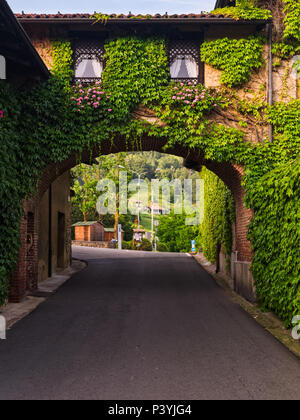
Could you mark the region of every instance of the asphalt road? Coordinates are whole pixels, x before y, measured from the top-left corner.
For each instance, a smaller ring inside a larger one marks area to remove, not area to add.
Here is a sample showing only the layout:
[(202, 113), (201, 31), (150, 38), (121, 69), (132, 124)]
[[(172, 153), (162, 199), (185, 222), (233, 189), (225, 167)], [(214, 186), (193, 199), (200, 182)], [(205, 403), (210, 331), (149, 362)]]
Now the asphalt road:
[(229, 300), (224, 293), (197, 263), (186, 255), (142, 253), (81, 248), (74, 248), (74, 256), (88, 261), (88, 267), (68, 281), (58, 292), (10, 330), (6, 341), (0, 340), (0, 399), (172, 399), (300, 399), (300, 361), (277, 341), (236, 304)]

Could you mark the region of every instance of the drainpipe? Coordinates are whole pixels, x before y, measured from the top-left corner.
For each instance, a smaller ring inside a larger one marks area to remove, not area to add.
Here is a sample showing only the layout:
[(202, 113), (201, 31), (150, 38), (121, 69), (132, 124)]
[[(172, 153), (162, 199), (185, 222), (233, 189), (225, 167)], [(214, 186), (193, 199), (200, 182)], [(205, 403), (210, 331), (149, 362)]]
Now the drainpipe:
[[(268, 56), (268, 105), (271, 106), (273, 105), (273, 69), (272, 42), (273, 31), (272, 28), (272, 24), (268, 24), (268, 51), (269, 49)], [(272, 142), (273, 140), (273, 128), (272, 124), (269, 124), (269, 141)]]
[(51, 277), (52, 275), (52, 184), (50, 184), (49, 191), (49, 220), (48, 224), (49, 228), (48, 235), (48, 241), (49, 247), (48, 252), (48, 277)]

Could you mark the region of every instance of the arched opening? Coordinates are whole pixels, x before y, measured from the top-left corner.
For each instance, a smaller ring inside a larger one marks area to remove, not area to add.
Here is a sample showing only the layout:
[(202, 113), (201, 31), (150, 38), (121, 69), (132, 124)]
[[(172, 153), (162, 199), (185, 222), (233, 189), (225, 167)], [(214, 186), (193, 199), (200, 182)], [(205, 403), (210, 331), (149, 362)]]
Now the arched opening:
[[(83, 151), (80, 156), (74, 155), (58, 164), (50, 164), (45, 170), (40, 180), (36, 196), (31, 200), (25, 203), (25, 207), (30, 204), (34, 210), (38, 214), (34, 222), (34, 231), (39, 233), (39, 227), (45, 218), (49, 217), (49, 204), (53, 195), (53, 188), (60, 188), (60, 181), (74, 167), (79, 163), (89, 163), (101, 155), (124, 152), (153, 151), (178, 156), (184, 159), (184, 165), (188, 168), (199, 171), (203, 165), (220, 178), (230, 190), (234, 198), (236, 214), (236, 222), (233, 228), (233, 245), (231, 257), (231, 270), (236, 291), (252, 302), (255, 298), (254, 282), (250, 270), (252, 255), (250, 243), (247, 239), (247, 227), (252, 214), (244, 205), (244, 192), (241, 182), (243, 174), (243, 167), (226, 162), (219, 163), (205, 160), (201, 152), (194, 150), (189, 150), (180, 145), (165, 151), (163, 140), (145, 136), (138, 144), (128, 144), (121, 137), (113, 143), (104, 141), (101, 147)], [(72, 256), (67, 252), (53, 255), (49, 242), (49, 238), (43, 238), (39, 235), (35, 248), (35, 273), (43, 273), (43, 277), (52, 273), (51, 266), (55, 265), (64, 268), (69, 262)], [(10, 298), (13, 302), (21, 299), (26, 289), (26, 279), (23, 255), (26, 250), (27, 227), (25, 222), (22, 232), (22, 242), (17, 269), (12, 278)], [(56, 220), (57, 224), (57, 236), (50, 241), (57, 244), (57, 248), (61, 247), (62, 242), (59, 238), (58, 227), (62, 225), (60, 216), (65, 212), (58, 206), (55, 210), (55, 215), (51, 217), (51, 221)], [(70, 220), (64, 215), (63, 232), (65, 242), (70, 235)], [(40, 263), (38, 257), (41, 252), (48, 257), (48, 262)], [(64, 195), (66, 201), (70, 204), (70, 192), (68, 189)], [(41, 205), (44, 206), (45, 211), (39, 210)], [(50, 236), (54, 234), (49, 232)]]

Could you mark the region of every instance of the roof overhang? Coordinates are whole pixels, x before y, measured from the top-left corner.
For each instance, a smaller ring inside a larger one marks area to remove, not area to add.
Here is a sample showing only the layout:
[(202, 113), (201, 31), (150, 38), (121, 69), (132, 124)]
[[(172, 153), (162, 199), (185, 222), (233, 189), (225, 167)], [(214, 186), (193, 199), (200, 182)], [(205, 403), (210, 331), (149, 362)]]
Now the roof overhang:
[(7, 62), (8, 76), (8, 80), (12, 79), (17, 75), (20, 82), (31, 80), (36, 80), (47, 79), (50, 74), (46, 66), (31, 42), (28, 36), (21, 25), (15, 17), (12, 11), (5, 0), (0, 0), (0, 54), (4, 56)]
[[(152, 24), (159, 24), (170, 25), (187, 23), (206, 24), (265, 24), (267, 20), (238, 20), (222, 15), (218, 15), (206, 13), (199, 14), (179, 15), (148, 15), (144, 16), (140, 15), (108, 15), (105, 23), (100, 23), (96, 24), (104, 27), (119, 24), (128, 24), (143, 25), (151, 23)], [(61, 14), (59, 13), (54, 15), (36, 14), (16, 14), (17, 18), (22, 25), (31, 24), (53, 24), (57, 25), (66, 24), (72, 24), (76, 25), (81, 24), (95, 24), (95, 21), (90, 14)]]

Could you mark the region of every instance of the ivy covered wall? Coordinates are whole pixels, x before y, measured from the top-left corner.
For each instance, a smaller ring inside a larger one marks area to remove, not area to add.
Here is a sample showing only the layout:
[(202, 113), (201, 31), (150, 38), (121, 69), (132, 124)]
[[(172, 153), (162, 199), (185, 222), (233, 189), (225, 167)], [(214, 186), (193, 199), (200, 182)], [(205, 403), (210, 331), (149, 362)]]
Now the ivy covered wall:
[(204, 215), (204, 220), (201, 226), (201, 245), (205, 256), (210, 262), (215, 263), (217, 260), (218, 255), (217, 251), (219, 246), (227, 256), (231, 256), (233, 242), (232, 231), (233, 224), (235, 221), (235, 209), (233, 197), (230, 191), (221, 180), (221, 179), (204, 167), (201, 171), (201, 178), (204, 179), (205, 196)]

